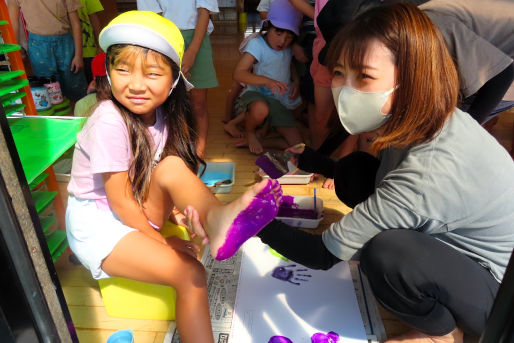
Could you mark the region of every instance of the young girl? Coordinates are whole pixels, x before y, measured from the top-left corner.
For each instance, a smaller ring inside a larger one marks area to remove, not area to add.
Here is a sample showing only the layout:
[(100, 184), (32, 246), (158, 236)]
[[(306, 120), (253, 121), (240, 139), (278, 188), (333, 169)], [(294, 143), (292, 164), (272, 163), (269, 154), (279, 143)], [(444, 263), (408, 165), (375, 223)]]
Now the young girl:
[(198, 247), (189, 242), (174, 238), (163, 238), (156, 229), (162, 226), (174, 206), (185, 213), (191, 223), (193, 232), (210, 241), (210, 252), (218, 259), (226, 259), (233, 255), (242, 243), (257, 232), (276, 215), (281, 194), (280, 185), (270, 182), (261, 182), (228, 205), (222, 205), (196, 175), (197, 167), (202, 161), (196, 153), (196, 141), (193, 118), (187, 102), (186, 81), (180, 71), (181, 61), (184, 51), (184, 43), (179, 30), (172, 22), (152, 12), (130, 10), (115, 18), (100, 34), (100, 46), (107, 52), (106, 67), (112, 90), (111, 99), (100, 103), (79, 135), (76, 144), (71, 178), (68, 190), (70, 194), (66, 217), (68, 239), (71, 249), (96, 279), (117, 276), (148, 282), (170, 285), (177, 291), (176, 320), (182, 342), (214, 342), (210, 321), (205, 270), (196, 257)]
[[(234, 70), (234, 80), (248, 85), (241, 96), (247, 110), (245, 125), (247, 143), (252, 153), (259, 154), (263, 152), (263, 142), (268, 147), (285, 148), (302, 142), (302, 138), (290, 110), (299, 106), (301, 102), (299, 95), (299, 80), (291, 63), (292, 53), (290, 46), (299, 32), (299, 27), (302, 16), (287, 0), (275, 0), (271, 5), (267, 21), (264, 25), (262, 30), (267, 32), (250, 41), (247, 46), (243, 55)], [(257, 135), (255, 130), (267, 120), (283, 138), (261, 142)], [(251, 70), (253, 66), (253, 74)]]

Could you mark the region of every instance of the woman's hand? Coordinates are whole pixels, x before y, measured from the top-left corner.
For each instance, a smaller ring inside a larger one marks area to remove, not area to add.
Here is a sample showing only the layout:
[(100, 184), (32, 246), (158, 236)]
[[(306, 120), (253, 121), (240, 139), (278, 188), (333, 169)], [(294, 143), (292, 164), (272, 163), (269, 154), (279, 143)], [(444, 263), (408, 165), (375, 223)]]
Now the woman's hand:
[(196, 259), (197, 255), (200, 251), (200, 249), (197, 244), (191, 241), (183, 240), (175, 236), (171, 236), (171, 237), (166, 238), (166, 244), (175, 250), (179, 251), (191, 256)]

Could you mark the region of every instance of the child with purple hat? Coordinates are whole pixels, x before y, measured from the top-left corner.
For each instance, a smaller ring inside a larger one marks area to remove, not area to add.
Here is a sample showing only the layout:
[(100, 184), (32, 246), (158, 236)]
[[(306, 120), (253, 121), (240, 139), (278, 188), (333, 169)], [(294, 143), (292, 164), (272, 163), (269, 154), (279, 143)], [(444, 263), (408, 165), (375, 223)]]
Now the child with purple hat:
[[(290, 47), (299, 34), (299, 28), (303, 15), (291, 5), (288, 0), (275, 0), (271, 5), (267, 20), (263, 24), (261, 35), (249, 41), (240, 60), (234, 69), (234, 80), (246, 85), (241, 96), (242, 101), (246, 109), (245, 120), (246, 141), (241, 144), (247, 144), (252, 153), (259, 154), (263, 152), (263, 146), (282, 149), (302, 142), (302, 137), (291, 112), (301, 104), (301, 99), (299, 95), (299, 79), (294, 68), (291, 64), (293, 54)], [(276, 139), (264, 141), (257, 135), (256, 130), (263, 124), (268, 124), (282, 136)]]

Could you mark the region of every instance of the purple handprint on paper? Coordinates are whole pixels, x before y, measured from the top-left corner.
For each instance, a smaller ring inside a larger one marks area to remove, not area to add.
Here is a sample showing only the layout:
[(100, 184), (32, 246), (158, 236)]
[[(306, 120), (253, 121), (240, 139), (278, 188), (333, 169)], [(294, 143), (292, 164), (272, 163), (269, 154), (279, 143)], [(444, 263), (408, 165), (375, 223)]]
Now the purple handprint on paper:
[(300, 269), (296, 269), (296, 265), (292, 263), (292, 265), (276, 267), (272, 273), (272, 277), (280, 280), (289, 282), (299, 286), (303, 282), (309, 281), (308, 278), (313, 277), (309, 274), (297, 273), (300, 272), (305, 272), (309, 270), (305, 268)]

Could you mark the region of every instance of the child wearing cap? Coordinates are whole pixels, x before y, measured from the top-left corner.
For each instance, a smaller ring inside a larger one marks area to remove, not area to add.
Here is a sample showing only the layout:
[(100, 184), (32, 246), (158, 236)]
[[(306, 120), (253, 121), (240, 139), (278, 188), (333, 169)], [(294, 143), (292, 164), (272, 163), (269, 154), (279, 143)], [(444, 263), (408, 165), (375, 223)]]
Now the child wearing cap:
[(229, 204), (222, 204), (196, 175), (199, 165), (205, 162), (197, 155), (195, 128), (186, 88), (189, 84), (180, 69), (184, 52), (184, 42), (180, 31), (171, 21), (150, 11), (128, 11), (116, 17), (101, 31), (99, 39), (100, 45), (106, 52), (106, 75), (111, 86), (111, 99), (100, 102), (82, 130), (77, 136), (70, 181), (68, 188), (69, 196), (66, 217), (67, 238), (71, 249), (96, 279), (116, 276), (172, 286), (177, 291), (176, 308), (177, 327), (182, 343), (213, 342), (205, 270), (197, 258), (199, 247), (194, 243), (174, 237), (164, 238), (159, 231), (176, 206), (186, 217), (192, 236), (199, 235), (203, 244), (210, 243), (210, 252), (217, 260), (230, 258), (246, 240), (254, 235), (276, 216), (281, 199), (281, 188), (277, 181), (263, 180)]
[[(239, 146), (248, 145), (250, 151), (255, 154), (263, 153), (263, 145), (267, 147), (283, 149), (302, 142), (302, 138), (291, 111), (302, 104), (299, 95), (299, 80), (293, 65), (291, 45), (299, 33), (299, 27), (302, 17), (301, 13), (292, 6), (288, 0), (275, 0), (271, 5), (267, 20), (263, 25), (260, 36), (249, 41), (242, 56), (234, 70), (234, 80), (247, 85), (240, 97), (246, 108), (245, 121), (246, 140), (237, 144)], [(262, 140), (256, 133), (258, 127), (267, 122), (282, 136), (277, 139)], [(241, 120), (241, 116), (234, 119), (236, 121)]]
[(75, 116), (89, 116), (95, 108), (94, 105), (103, 100), (109, 99), (111, 94), (110, 87), (107, 79), (105, 65), (105, 53), (100, 53), (94, 57), (91, 63), (91, 67), (93, 79), (89, 85), (87, 92), (89, 93), (75, 104), (74, 113)]
[(197, 147), (199, 155), (203, 157), (208, 130), (207, 92), (209, 88), (217, 87), (218, 83), (212, 55), (212, 49), (209, 36), (215, 28), (209, 17), (210, 13), (215, 13), (219, 12), (217, 0), (190, 0), (186, 1), (172, 0), (137, 0), (137, 10), (148, 10), (160, 13), (179, 27), (184, 38), (186, 49), (184, 53), (182, 72), (187, 75), (194, 88), (190, 92), (192, 109), (198, 126), (198, 142)]

